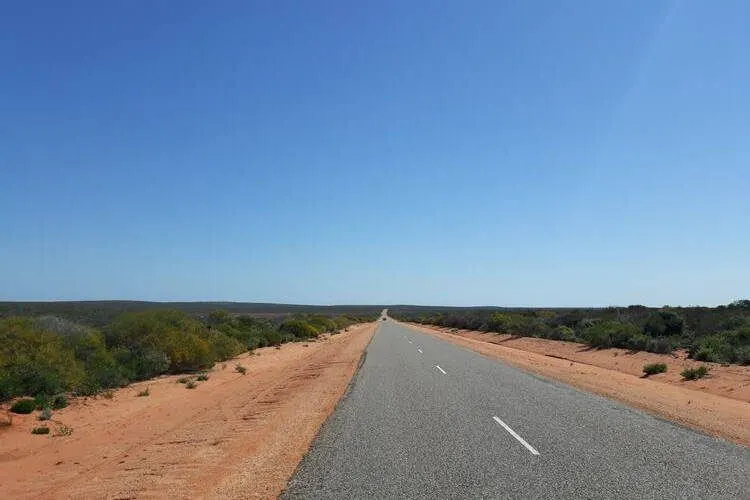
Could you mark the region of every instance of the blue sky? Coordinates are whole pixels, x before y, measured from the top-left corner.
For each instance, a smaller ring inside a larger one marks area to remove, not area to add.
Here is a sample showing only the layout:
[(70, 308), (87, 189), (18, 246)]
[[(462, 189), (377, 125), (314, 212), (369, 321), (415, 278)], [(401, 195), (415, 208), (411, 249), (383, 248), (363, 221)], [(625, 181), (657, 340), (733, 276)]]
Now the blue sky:
[(114, 299), (274, 301), (304, 303), (399, 303), (477, 305), (719, 304), (750, 295), (750, 3), (743, 1), (491, 1), (272, 2), (218, 1), (15, 2), (4, 6), (0, 21), (0, 299)]

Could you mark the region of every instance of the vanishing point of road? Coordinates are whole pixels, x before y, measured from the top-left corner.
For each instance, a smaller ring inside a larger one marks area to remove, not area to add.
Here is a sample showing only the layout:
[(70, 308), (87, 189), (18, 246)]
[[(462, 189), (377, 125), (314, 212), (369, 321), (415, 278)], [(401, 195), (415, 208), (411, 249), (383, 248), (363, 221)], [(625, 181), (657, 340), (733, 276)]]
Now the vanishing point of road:
[(381, 322), (349, 390), (322, 429), (281, 498), (619, 498), (750, 498), (750, 450), (662, 420), (628, 406), (535, 376), (389, 320)]

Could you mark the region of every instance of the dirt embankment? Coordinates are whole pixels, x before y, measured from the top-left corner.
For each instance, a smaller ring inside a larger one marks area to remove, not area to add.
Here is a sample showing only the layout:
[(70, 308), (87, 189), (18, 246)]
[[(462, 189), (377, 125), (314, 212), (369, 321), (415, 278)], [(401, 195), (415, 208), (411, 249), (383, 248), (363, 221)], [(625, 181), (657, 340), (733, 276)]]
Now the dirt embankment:
[[(487, 356), (505, 361), (514, 366), (596, 393), (615, 399), (668, 419), (750, 447), (750, 366), (724, 366), (712, 363), (701, 363), (686, 359), (684, 353), (666, 355), (643, 352), (634, 353), (621, 349), (593, 349), (583, 344), (534, 338), (519, 338), (510, 336), (409, 324), (413, 327)], [(694, 367), (704, 364), (711, 368), (707, 378), (691, 381), (684, 381), (679, 373), (686, 367)], [(665, 363), (669, 367), (666, 373), (643, 378), (643, 366), (650, 363)]]
[[(344, 392), (376, 327), (371, 323), (350, 328), (349, 332), (323, 338), (315, 342), (287, 344), (278, 348), (264, 348), (217, 366), (192, 390), (177, 382), (180, 376), (169, 376), (133, 385), (115, 392), (111, 399), (103, 397), (76, 400), (69, 407), (54, 413), (50, 426), (53, 432), (62, 424), (73, 429), (72, 435), (58, 437), (31, 435), (31, 429), (41, 424), (34, 415), (15, 415), (12, 426), (0, 429), (0, 474), (3, 498), (147, 498), (151, 497), (194, 498), (275, 498), (281, 491), (309, 446), (317, 431)], [(235, 371), (238, 362), (247, 369), (245, 376)], [(136, 397), (146, 386), (151, 394), (146, 397)]]

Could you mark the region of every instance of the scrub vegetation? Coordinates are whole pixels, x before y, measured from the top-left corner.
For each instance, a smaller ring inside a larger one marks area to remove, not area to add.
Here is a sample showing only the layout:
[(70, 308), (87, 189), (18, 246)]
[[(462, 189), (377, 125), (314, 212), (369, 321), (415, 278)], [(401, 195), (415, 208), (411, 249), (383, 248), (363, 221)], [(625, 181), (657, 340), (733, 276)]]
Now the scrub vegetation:
[[(20, 396), (30, 396), (36, 399), (21, 400), (19, 410), (49, 407), (57, 410), (67, 405), (66, 392), (76, 395), (91, 395), (163, 374), (204, 371), (215, 364), (256, 348), (312, 339), (324, 333), (334, 333), (355, 323), (374, 320), (377, 313), (365, 316), (310, 314), (290, 314), (272, 317), (259, 317), (231, 313), (225, 309), (191, 314), (183, 310), (147, 308), (141, 311), (126, 310), (114, 316), (111, 307), (95, 303), (75, 303), (66, 310), (56, 303), (53, 308), (56, 312), (70, 315), (52, 315), (37, 303), (26, 308), (16, 305), (16, 309), (43, 313), (39, 315), (11, 315), (0, 318), (0, 402)], [(199, 380), (207, 380), (207, 375), (198, 373)], [(102, 325), (96, 325), (104, 316), (108, 320)], [(85, 317), (93, 320), (86, 324)]]
[(718, 363), (750, 364), (750, 299), (716, 307), (676, 307), (650, 308), (638, 305), (595, 309), (527, 309), (392, 307), (388, 313), (396, 319), (443, 327), (474, 330), (525, 337), (532, 337), (579, 342), (595, 348), (617, 347), (637, 351), (668, 353), (679, 348), (687, 349), (692, 359)]

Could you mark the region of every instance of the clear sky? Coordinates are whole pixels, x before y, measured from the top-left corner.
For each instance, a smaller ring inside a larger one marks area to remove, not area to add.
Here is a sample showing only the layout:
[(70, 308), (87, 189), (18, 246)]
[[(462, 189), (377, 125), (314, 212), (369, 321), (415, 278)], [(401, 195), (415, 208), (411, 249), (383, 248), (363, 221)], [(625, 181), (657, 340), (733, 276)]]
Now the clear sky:
[(114, 299), (274, 301), (304, 303), (402, 303), (468, 305), (714, 305), (750, 295), (750, 1), (402, 1), (73, 1), (5, 2), (0, 21), (0, 299)]

